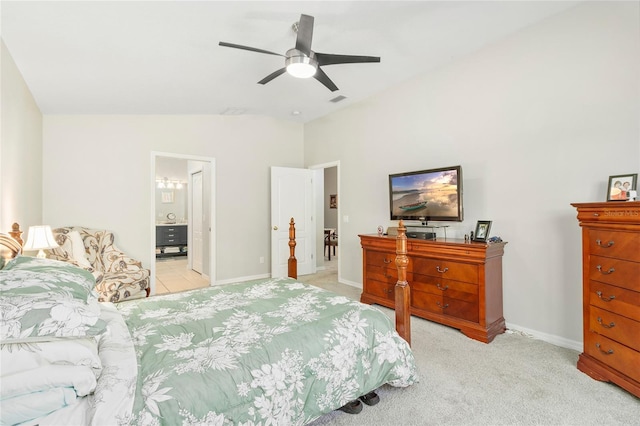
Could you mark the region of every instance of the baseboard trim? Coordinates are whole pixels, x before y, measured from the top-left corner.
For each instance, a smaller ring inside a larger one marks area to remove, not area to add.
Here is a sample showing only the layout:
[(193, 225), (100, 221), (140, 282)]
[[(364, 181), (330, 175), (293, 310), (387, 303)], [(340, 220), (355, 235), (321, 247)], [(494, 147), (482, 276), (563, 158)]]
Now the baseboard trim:
[(506, 325), (508, 330), (517, 331), (525, 334), (533, 338), (547, 342), (556, 346), (574, 350), (578, 352), (583, 352), (583, 342), (571, 340), (559, 336), (546, 333), (531, 329), (507, 322)]
[(344, 284), (352, 286), (357, 288), (362, 289), (362, 287), (361, 283), (356, 282), (348, 280), (342, 279), (338, 279), (338, 282)]

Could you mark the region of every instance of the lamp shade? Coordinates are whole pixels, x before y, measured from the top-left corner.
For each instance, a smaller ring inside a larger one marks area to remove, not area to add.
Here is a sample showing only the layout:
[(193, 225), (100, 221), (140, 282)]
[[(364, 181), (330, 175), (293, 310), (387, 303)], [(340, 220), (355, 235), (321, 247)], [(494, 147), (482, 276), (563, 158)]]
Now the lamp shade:
[(45, 257), (43, 250), (53, 248), (59, 247), (55, 240), (50, 226), (46, 225), (29, 227), (27, 240), (23, 247), (23, 251), (30, 251), (39, 250), (37, 257)]

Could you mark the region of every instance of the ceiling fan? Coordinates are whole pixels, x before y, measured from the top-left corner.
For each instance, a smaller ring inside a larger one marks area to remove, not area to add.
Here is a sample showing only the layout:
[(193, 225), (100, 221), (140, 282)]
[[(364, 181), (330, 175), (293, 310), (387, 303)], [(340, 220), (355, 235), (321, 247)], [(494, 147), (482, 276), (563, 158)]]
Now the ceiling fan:
[(282, 74), (287, 72), (295, 77), (302, 78), (306, 78), (313, 77), (333, 92), (339, 89), (320, 67), (329, 65), (355, 63), (380, 62), (380, 57), (330, 54), (315, 52), (311, 50), (311, 46), (313, 33), (314, 17), (302, 13), (299, 23), (293, 25), (294, 31), (297, 28), (296, 44), (294, 48), (288, 50), (285, 55), (261, 49), (235, 44), (224, 42), (219, 42), (220, 46), (240, 49), (272, 55), (281, 56), (285, 58), (285, 66), (262, 79), (257, 83), (264, 85)]

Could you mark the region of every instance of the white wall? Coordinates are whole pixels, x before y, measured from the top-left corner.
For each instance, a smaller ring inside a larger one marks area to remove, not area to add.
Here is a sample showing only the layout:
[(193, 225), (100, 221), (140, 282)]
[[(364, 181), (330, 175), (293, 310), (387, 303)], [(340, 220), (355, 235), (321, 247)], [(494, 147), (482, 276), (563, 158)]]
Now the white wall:
[(121, 116), (46, 115), (44, 119), (43, 144), (45, 178), (43, 200), (45, 221), (53, 226), (72, 225), (109, 229), (115, 232), (117, 245), (126, 252), (142, 261), (146, 268), (150, 266), (152, 237), (150, 230), (153, 195), (150, 190), (152, 151), (216, 158), (216, 210), (217, 250), (216, 281), (269, 273), (270, 261), (259, 264), (259, 257), (270, 258), (270, 181), (270, 166), (303, 167), (302, 125), (256, 116)]
[(508, 241), (504, 258), (504, 315), (508, 326), (525, 330), (554, 343), (579, 349), (582, 336), (581, 252), (580, 231), (571, 202), (605, 201), (608, 176), (640, 171), (640, 37), (638, 2), (588, 2), (522, 31), (453, 64), (413, 80), (359, 104), (305, 125), (305, 163), (310, 165), (340, 160), (342, 177), (340, 190), (341, 215), (349, 216), (349, 223), (340, 223), (342, 281), (361, 286), (362, 278), (360, 233), (374, 233), (378, 224), (389, 226), (388, 174), (459, 164), (463, 166), (465, 221), (454, 225), (447, 235), (460, 237), (474, 228), (477, 220), (493, 220), (492, 233)]
[(28, 227), (43, 224), (42, 207), (42, 115), (10, 53), (2, 40), (0, 50), (0, 87), (0, 124), (0, 232), (7, 233), (11, 228), (12, 223), (18, 222), (25, 233), (22, 238), (26, 241)]

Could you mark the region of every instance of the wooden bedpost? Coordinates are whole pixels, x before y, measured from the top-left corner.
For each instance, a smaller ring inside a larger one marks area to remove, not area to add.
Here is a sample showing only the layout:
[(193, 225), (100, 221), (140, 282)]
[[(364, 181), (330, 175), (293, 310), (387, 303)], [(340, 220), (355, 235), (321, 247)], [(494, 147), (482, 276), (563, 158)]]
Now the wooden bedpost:
[(295, 248), (296, 244), (295, 237), (295, 224), (293, 216), (290, 221), (289, 232), (289, 244), (288, 242), (290, 252), (290, 256), (288, 260), (288, 276), (294, 279), (297, 279), (297, 260), (295, 257)]
[(406, 340), (411, 346), (411, 326), (410, 319), (411, 315), (410, 306), (410, 287), (407, 281), (407, 266), (409, 261), (407, 255), (407, 245), (406, 228), (402, 220), (399, 221), (398, 233), (396, 241), (396, 252), (397, 256), (395, 261), (398, 273), (398, 279), (395, 289), (395, 305), (396, 329), (400, 336)]
[(20, 229), (20, 227), (18, 223), (13, 223), (12, 228), (12, 229), (9, 233), (10, 236), (14, 239), (22, 246), (24, 245), (24, 241), (22, 240), (21, 236), (23, 232)]

